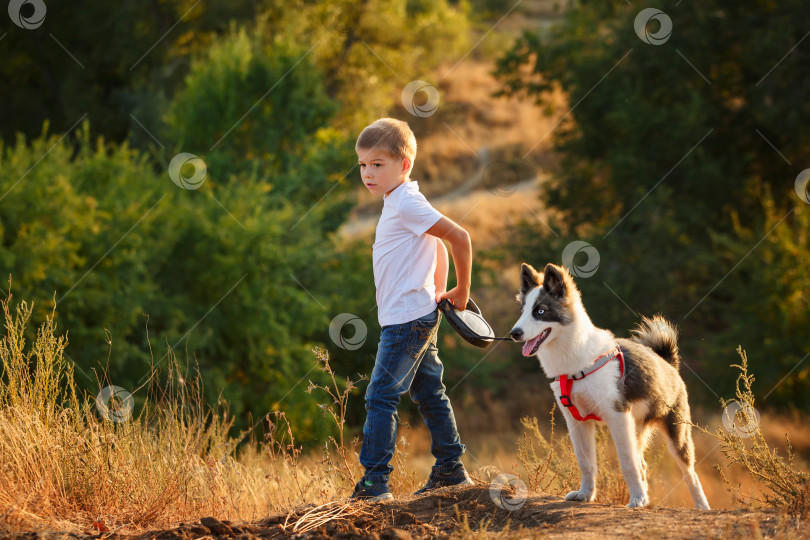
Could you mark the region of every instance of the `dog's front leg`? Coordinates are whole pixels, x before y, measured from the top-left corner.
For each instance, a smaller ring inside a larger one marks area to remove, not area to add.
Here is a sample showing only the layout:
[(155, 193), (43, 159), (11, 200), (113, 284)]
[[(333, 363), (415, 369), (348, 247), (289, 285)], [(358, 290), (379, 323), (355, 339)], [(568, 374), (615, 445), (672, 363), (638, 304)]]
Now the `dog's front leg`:
[(643, 507), (649, 505), (649, 499), (642, 480), (641, 463), (636, 437), (635, 422), (630, 411), (624, 412), (615, 412), (604, 418), (608, 426), (616, 448), (622, 472), (626, 482), (630, 496), (628, 507)]
[(578, 464), (581, 472), (581, 482), (579, 491), (572, 491), (565, 496), (565, 500), (572, 500), (588, 502), (593, 501), (596, 495), (595, 483), (597, 468), (597, 457), (595, 437), (595, 421), (577, 421), (566, 409), (562, 409), (573, 445)]

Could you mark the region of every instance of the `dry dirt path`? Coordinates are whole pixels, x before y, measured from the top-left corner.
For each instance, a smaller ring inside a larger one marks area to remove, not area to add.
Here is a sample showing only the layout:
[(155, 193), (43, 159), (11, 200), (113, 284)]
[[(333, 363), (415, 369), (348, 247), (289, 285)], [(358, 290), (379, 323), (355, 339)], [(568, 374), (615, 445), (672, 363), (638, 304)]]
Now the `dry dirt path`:
[(313, 521), (304, 517), (311, 508), (302, 508), (289, 514), (273, 516), (259, 522), (239, 524), (207, 518), (171, 529), (134, 535), (113, 534), (81, 535), (71, 533), (33, 532), (7, 537), (28, 539), (81, 538), (106, 538), (122, 540), (159, 540), (203, 538), (235, 538), (380, 539), (441, 538), (478, 536), (484, 531), (490, 532), (490, 537), (527, 538), (565, 538), (574, 536), (578, 539), (627, 538), (810, 538), (809, 523), (792, 520), (773, 512), (738, 510), (715, 510), (702, 512), (683, 508), (664, 508), (630, 509), (620, 506), (591, 503), (566, 502), (560, 497), (531, 493), (522, 507), (512, 512), (497, 508), (490, 496), (488, 485), (477, 485), (463, 488), (439, 490), (429, 496), (404, 498), (375, 504), (357, 503), (351, 506), (336, 502), (330, 510), (341, 510), (337, 517), (308, 530)]

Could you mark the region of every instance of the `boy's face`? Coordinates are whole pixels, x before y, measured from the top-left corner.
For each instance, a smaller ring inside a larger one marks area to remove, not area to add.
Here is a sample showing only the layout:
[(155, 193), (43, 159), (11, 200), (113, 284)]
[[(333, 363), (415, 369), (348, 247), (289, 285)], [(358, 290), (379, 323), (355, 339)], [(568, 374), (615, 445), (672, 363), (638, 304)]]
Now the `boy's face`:
[(369, 191), (376, 195), (386, 195), (408, 179), (411, 163), (409, 158), (397, 158), (382, 150), (356, 148), (362, 181)]

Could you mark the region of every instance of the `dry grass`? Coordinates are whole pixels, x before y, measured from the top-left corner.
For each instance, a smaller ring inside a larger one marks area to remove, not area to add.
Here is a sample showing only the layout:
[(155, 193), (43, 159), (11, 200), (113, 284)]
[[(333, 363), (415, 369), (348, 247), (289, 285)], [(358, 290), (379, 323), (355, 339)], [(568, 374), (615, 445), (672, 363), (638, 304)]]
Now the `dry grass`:
[[(124, 401), (112, 397), (104, 407), (98, 405), (95, 395), (80, 395), (74, 380), (72, 366), (64, 358), (67, 336), (58, 336), (53, 315), (38, 330), (35, 342), (28, 344), (26, 334), (33, 307), (22, 301), (12, 310), (12, 295), (2, 302), (6, 333), (0, 337), (2, 368), (0, 390), (0, 530), (17, 531), (55, 529), (91, 532), (121, 531), (130, 533), (162, 528), (204, 516), (248, 522), (307, 504), (323, 505), (348, 496), (362, 471), (358, 456), (359, 439), (345, 440), (345, 414), (348, 397), (357, 381), (339, 379), (332, 370), (326, 350), (315, 349), (315, 363), (327, 374), (328, 385), (309, 384), (314, 399), (324, 400), (323, 413), (335, 423), (336, 435), (328, 439), (320, 451), (303, 454), (293, 435), (295, 431), (282, 411), (264, 418), (265, 440), (255, 443), (247, 440), (247, 431), (234, 438), (227, 435), (232, 424), (226, 409), (212, 410), (205, 407), (199, 378), (183, 374), (172, 350), (167, 353), (168, 364), (164, 374), (154, 365), (148, 382), (133, 393), (139, 413), (131, 417)], [(413, 493), (424, 479), (409, 463), (408, 439), (404, 435), (398, 442), (391, 484), (394, 493)], [(110, 381), (99, 381), (99, 392)]]
[(742, 491), (738, 482), (732, 482), (724, 471), (730, 469), (737, 469), (740, 465), (763, 492), (763, 497), (752, 497), (765, 505), (780, 509), (795, 517), (804, 518), (810, 516), (810, 474), (798, 469), (795, 463), (795, 454), (787, 431), (784, 435), (786, 446), (785, 456), (780, 456), (778, 451), (768, 444), (760, 426), (760, 418), (755, 408), (755, 398), (751, 386), (754, 381), (754, 375), (748, 373), (747, 354), (739, 347), (737, 351), (741, 358), (741, 363), (732, 365), (740, 371), (736, 383), (736, 400), (723, 401), (726, 428), (717, 427), (714, 431), (698, 426), (700, 430), (716, 439), (728, 464), (715, 466), (731, 493), (742, 500), (750, 499)]
[(505, 527), (498, 529), (493, 528), (493, 518), (488, 518), (482, 519), (477, 523), (471, 524), (468, 515), (459, 511), (457, 504), (454, 509), (456, 514), (456, 519), (459, 525), (458, 529), (449, 537), (453, 540), (464, 540), (473, 539), (482, 540), (490, 538), (495, 538), (507, 536), (510, 532), (510, 528), (508, 522)]
[(550, 433), (547, 439), (543, 434), (539, 426), (537, 418), (523, 418), (522, 422), (525, 430), (518, 444), (518, 458), (525, 471), (528, 478), (528, 488), (533, 491), (555, 493), (563, 496), (579, 481), (579, 472), (572, 446), (567, 438), (555, 437), (554, 431), (555, 425), (554, 419), (555, 405), (549, 414), (550, 426)]
[[(32, 307), (21, 301), (13, 311), (11, 297), (2, 301), (5, 335), (0, 338), (0, 357), (3, 366), (0, 393), (0, 531), (65, 530), (89, 532), (120, 531), (130, 533), (165, 528), (204, 516), (248, 522), (310, 504), (315, 508), (305, 520), (287, 523), (298, 532), (347, 509), (334, 501), (345, 500), (361, 472), (357, 438), (347, 441), (344, 412), (354, 381), (336, 378), (325, 351), (315, 350), (315, 357), (330, 383), (310, 386), (317, 399), (325, 397), (324, 414), (335, 423), (335, 434), (319, 451), (304, 455), (283, 412), (265, 418), (267, 434), (261, 442), (248, 441), (246, 432), (235, 438), (227, 436), (231, 424), (226, 410), (206, 410), (198, 380), (185, 377), (170, 350), (168, 368), (161, 380), (156, 365), (146, 386), (135, 391), (139, 413), (115, 423), (96, 403), (95, 396), (79, 395), (70, 364), (63, 359), (68, 337), (57, 335), (53, 316), (44, 323), (31, 343), (25, 338)], [(578, 483), (579, 473), (567, 434), (543, 430), (537, 420), (523, 419), (525, 432), (515, 449), (515, 436), (508, 432), (464, 434), (464, 414), (461, 418), (461, 430), (470, 451), (465, 459), (475, 477), (488, 479), (496, 470), (518, 472), (520, 462), (530, 489), (562, 494)], [(723, 438), (750, 476), (773, 491), (764, 502), (802, 514), (794, 501), (806, 501), (806, 491), (790, 491), (808, 477), (794, 468), (790, 455), (785, 462), (759, 438), (751, 448)], [(419, 488), (432, 464), (425, 427), (401, 428), (391, 482), (395, 496), (407, 495)], [(600, 501), (624, 505), (627, 496), (609, 436), (600, 431)], [(661, 463), (660, 453), (648, 456), (653, 504), (679, 504), (669, 497), (681, 478), (674, 464)], [(716, 502), (723, 484), (718, 473), (700, 472), (705, 490), (714, 506), (727, 506)], [(111, 412), (122, 413), (125, 403), (109, 402)], [(708, 447), (709, 438), (697, 443)], [(466, 524), (469, 530), (481, 524)], [(99, 381), (99, 389), (110, 383)]]
[[(560, 435), (555, 435), (554, 413), (557, 409), (555, 404), (550, 412), (550, 433), (545, 437), (536, 418), (523, 418), (524, 433), (518, 444), (518, 452), (519, 460), (527, 475), (529, 489), (564, 496), (570, 491), (578, 489), (580, 478), (580, 472), (570, 439), (565, 432)], [(596, 430), (597, 458), (599, 466), (597, 470), (597, 501), (610, 504), (625, 505), (629, 499), (629, 494), (613, 448), (612, 440), (606, 427), (600, 424)], [(650, 464), (655, 469), (655, 463)]]
[[(256, 519), (304, 503), (330, 501), (346, 493), (357, 470), (356, 455), (338, 439), (319, 456), (302, 457), (283, 414), (267, 419), (271, 434), (261, 445), (243, 444), (238, 457), (234, 450), (239, 440), (227, 436), (231, 424), (226, 411), (205, 410), (198, 379), (188, 380), (180, 371), (174, 356), (169, 350), (167, 375), (160, 384), (156, 366), (146, 386), (133, 392), (140, 409), (139, 415), (112, 422), (123, 403), (108, 402), (111, 414), (100, 414), (94, 396), (78, 396), (71, 366), (63, 359), (68, 336), (57, 336), (53, 316), (47, 319), (31, 345), (26, 342), (26, 326), (33, 308), (22, 301), (12, 313), (10, 297), (2, 302), (6, 333), (0, 344), (3, 372), (0, 381), (0, 455), (4, 456), (0, 468), (0, 528), (8, 530), (37, 530), (46, 526), (88, 531), (138, 530), (161, 527), (203, 515), (244, 520)], [(343, 409), (336, 409), (338, 418), (342, 423)], [(320, 358), (322, 366), (328, 369), (328, 359)]]

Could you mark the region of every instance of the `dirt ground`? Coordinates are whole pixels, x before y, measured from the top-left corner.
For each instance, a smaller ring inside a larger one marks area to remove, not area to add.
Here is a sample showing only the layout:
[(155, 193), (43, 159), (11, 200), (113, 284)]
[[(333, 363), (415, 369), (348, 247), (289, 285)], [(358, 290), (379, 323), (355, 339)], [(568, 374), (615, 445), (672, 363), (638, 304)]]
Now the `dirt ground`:
[(17, 539), (106, 538), (117, 540), (162, 540), (208, 538), (273, 538), (406, 540), (413, 538), (441, 538), (478, 536), (487, 531), (489, 537), (534, 538), (563, 538), (574, 534), (579, 538), (809, 538), (810, 527), (807, 521), (796, 521), (772, 512), (733, 510), (717, 510), (702, 512), (681, 508), (657, 508), (635, 509), (602, 504), (567, 502), (556, 496), (530, 493), (521, 507), (510, 512), (495, 505), (486, 484), (461, 488), (447, 488), (426, 496), (405, 498), (379, 503), (349, 503), (342, 501), (319, 507), (303, 507), (287, 514), (273, 516), (254, 523), (235, 523), (206, 518), (168, 530), (152, 531), (137, 536), (111, 533), (79, 535), (73, 533), (31, 532), (8, 537)]

